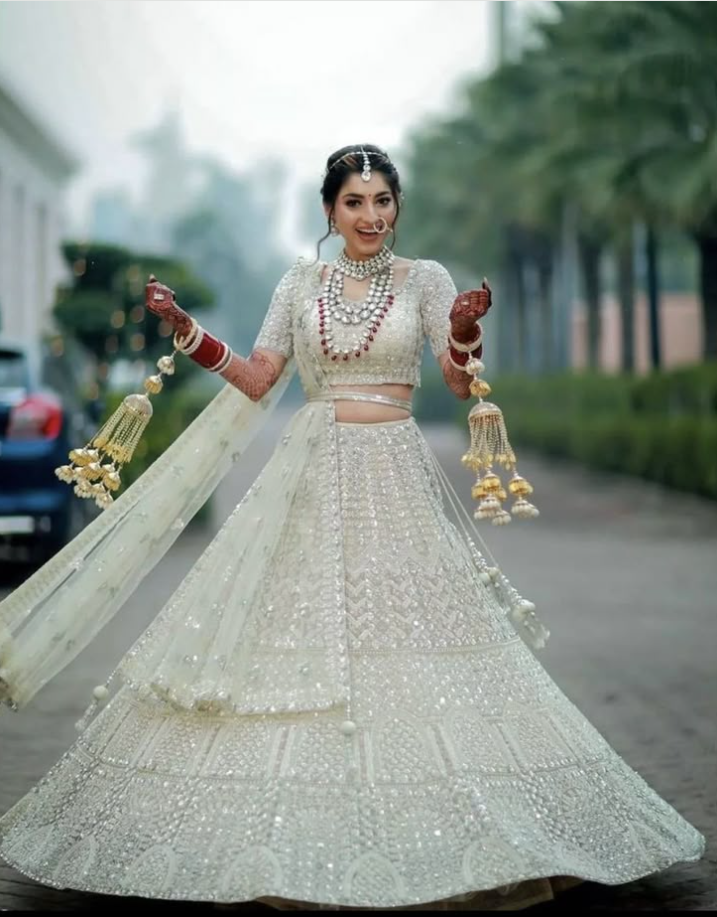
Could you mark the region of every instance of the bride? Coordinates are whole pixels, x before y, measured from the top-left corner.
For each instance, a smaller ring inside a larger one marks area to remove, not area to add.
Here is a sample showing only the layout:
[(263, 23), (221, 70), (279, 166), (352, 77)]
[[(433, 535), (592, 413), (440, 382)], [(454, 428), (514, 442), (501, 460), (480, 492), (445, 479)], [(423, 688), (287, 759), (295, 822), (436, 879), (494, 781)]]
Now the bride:
[(705, 838), (628, 766), (555, 684), (533, 653), (548, 633), (490, 556), (413, 418), (410, 405), (426, 337), (448, 386), (460, 400), (470, 397), (470, 370), (482, 353), (480, 321), (492, 304), (489, 287), (458, 294), (448, 273), (438, 262), (396, 258), (386, 240), (395, 233), (402, 199), (398, 172), (385, 151), (369, 144), (344, 148), (329, 156), (321, 194), (330, 232), (342, 236), (346, 247), (334, 263), (298, 261), (280, 281), (248, 360), (240, 357), (181, 309), (169, 288), (150, 277), (146, 306), (175, 327), (175, 347), (228, 383), (175, 443), (79, 536), (0, 604), (0, 699), (18, 711), (92, 640), (161, 557), (260, 429), (297, 369), (306, 396), (265, 467), (171, 598), (92, 697), (77, 741), (38, 784), (0, 819), (0, 854), (12, 867), (46, 885), (117, 895), (219, 902), (260, 901), (278, 908), (407, 907), (434, 903), (442, 909), (522, 908), (585, 880), (614, 886), (702, 856)]

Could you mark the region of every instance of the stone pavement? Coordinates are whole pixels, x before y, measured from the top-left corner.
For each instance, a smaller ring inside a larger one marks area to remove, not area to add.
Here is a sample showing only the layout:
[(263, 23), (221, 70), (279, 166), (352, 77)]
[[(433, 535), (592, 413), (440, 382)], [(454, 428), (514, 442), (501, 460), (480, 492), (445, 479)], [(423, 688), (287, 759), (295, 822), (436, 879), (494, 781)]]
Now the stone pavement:
[[(504, 529), (481, 528), (502, 568), (522, 594), (536, 602), (541, 617), (553, 634), (539, 658), (554, 680), (633, 768), (708, 838), (707, 856), (698, 864), (679, 864), (656, 876), (615, 888), (586, 884), (532, 910), (642, 910), (707, 910), (717, 908), (717, 715), (717, 625), (717, 505), (641, 482), (532, 458), (520, 463), (520, 471), (533, 482), (542, 517), (534, 522), (514, 523)], [(117, 617), (71, 667), (52, 682), (24, 712), (0, 714), (0, 813), (25, 794), (75, 740), (74, 723), (84, 709), (93, 685), (101, 683), (130, 644), (161, 608), (268, 458), (287, 415), (282, 413), (218, 490), (214, 524), (204, 529), (190, 526)], [(139, 904), (150, 909), (208, 910), (208, 905), (121, 899), (43, 888), (0, 863), (0, 910), (79, 910)], [(470, 475), (458, 462), (468, 437), (455, 428), (425, 425), (421, 427), (466, 507), (471, 508)], [(6, 571), (0, 594), (4, 596), (26, 573)]]

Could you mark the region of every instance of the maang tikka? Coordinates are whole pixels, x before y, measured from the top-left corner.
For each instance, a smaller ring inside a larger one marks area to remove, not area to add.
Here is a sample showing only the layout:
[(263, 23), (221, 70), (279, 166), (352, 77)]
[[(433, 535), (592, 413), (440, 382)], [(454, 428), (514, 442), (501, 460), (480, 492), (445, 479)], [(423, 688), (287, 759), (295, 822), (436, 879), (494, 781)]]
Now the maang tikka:
[(361, 153), (363, 157), (363, 170), (361, 174), (361, 177), (364, 182), (370, 181), (371, 177), (371, 169), (369, 155), (362, 148)]
[[(351, 156), (361, 156), (363, 161), (362, 166), (361, 179), (365, 182), (369, 182), (371, 179), (371, 174), (370, 153), (361, 148), (360, 150), (352, 151), (348, 152), (334, 162), (327, 170), (325, 174), (327, 174), (338, 164)], [(376, 155), (384, 155), (382, 154), (373, 154)]]

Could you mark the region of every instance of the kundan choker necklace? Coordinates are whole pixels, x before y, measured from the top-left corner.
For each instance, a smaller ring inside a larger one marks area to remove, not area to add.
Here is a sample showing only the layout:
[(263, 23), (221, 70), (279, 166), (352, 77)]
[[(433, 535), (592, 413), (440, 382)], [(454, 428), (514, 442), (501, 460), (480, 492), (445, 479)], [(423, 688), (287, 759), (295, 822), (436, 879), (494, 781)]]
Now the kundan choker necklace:
[[(323, 353), (335, 361), (339, 359), (348, 360), (351, 354), (358, 358), (363, 352), (367, 352), (384, 318), (394, 301), (393, 286), (393, 265), (395, 257), (390, 249), (385, 247), (376, 255), (364, 261), (354, 261), (343, 252), (334, 264), (324, 284), (323, 294), (318, 298), (319, 316), (319, 332)], [(366, 299), (362, 302), (346, 302), (343, 295), (344, 275), (360, 280), (372, 277)], [(353, 335), (340, 332), (340, 339), (334, 335), (333, 321), (352, 329)]]
[(392, 267), (395, 259), (393, 252), (385, 245), (378, 253), (369, 259), (358, 261), (350, 259), (344, 250), (336, 261), (336, 269), (340, 271), (345, 275), (362, 281), (368, 277), (385, 271)]

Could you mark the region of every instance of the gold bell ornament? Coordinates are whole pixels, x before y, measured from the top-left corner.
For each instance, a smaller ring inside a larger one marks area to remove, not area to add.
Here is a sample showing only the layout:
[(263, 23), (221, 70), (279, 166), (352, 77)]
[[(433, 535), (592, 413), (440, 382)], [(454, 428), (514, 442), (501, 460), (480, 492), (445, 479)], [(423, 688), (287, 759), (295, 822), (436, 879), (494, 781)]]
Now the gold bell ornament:
[[(511, 522), (511, 515), (523, 520), (539, 516), (539, 510), (525, 498), (533, 493), (533, 486), (517, 472), (516, 457), (509, 442), (502, 411), (495, 404), (483, 400), (484, 396), (491, 395), (491, 386), (479, 376), (486, 368), (478, 358), (471, 358), (465, 365), (465, 371), (474, 376), (470, 384), (470, 393), (479, 399), (469, 413), (468, 421), (471, 440), (469, 449), (461, 458), (462, 464), (476, 473), (476, 481), (471, 490), (472, 497), (480, 502), (473, 516), (479, 520), (490, 519), (493, 525), (504, 525)], [(513, 475), (505, 488), (499, 476), (493, 469), (495, 463)], [(514, 501), (509, 513), (503, 506), (509, 492)]]
[(62, 481), (74, 485), (74, 492), (79, 498), (92, 499), (100, 509), (105, 509), (113, 503), (112, 493), (117, 491), (121, 485), (120, 473), (122, 466), (130, 461), (141, 438), (153, 414), (153, 408), (148, 396), (160, 392), (163, 387), (162, 374), (173, 375), (175, 371), (174, 355), (179, 351), (175, 349), (172, 355), (160, 357), (156, 364), (160, 372), (150, 376), (144, 380), (145, 393), (137, 393), (128, 395), (94, 437), (82, 448), (74, 449), (69, 452), (70, 465), (63, 465), (55, 469), (55, 475)]

